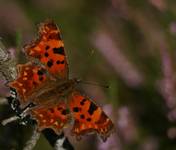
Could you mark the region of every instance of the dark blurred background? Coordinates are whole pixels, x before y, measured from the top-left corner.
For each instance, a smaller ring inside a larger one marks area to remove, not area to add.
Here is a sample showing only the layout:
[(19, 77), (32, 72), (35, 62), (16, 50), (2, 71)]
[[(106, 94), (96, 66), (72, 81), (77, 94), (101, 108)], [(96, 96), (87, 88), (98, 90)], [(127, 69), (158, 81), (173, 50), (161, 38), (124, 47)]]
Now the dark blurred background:
[[(83, 80), (111, 86), (108, 90), (100, 86), (82, 85), (82, 89), (88, 95), (95, 100), (98, 105), (102, 106), (104, 110), (112, 119), (115, 125), (115, 131), (105, 144), (96, 136), (92, 135), (84, 137), (82, 140), (77, 142), (74, 137), (69, 136), (69, 130), (66, 133), (76, 150), (156, 150), (176, 150), (176, 144), (176, 80), (175, 76), (176, 72), (176, 1), (172, 0), (88, 0), (28, 0), (0, 0), (0, 36), (3, 42), (10, 52), (17, 58), (19, 63), (24, 63), (26, 59), (22, 50), (23, 45), (36, 38), (37, 32), (36, 24), (48, 18), (53, 19), (60, 27), (65, 44), (69, 61), (70, 77), (77, 77)], [(15, 150), (13, 149), (21, 150), (25, 143), (30, 137), (32, 133), (31, 127), (18, 125), (16, 122), (4, 126), (0, 125), (0, 150)], [(41, 137), (34, 150), (50, 150), (52, 149), (45, 138)], [(9, 106), (0, 106), (0, 118), (1, 120), (12, 115)], [(0, 92), (2, 98), (9, 91), (3, 85), (4, 81), (1, 79)]]

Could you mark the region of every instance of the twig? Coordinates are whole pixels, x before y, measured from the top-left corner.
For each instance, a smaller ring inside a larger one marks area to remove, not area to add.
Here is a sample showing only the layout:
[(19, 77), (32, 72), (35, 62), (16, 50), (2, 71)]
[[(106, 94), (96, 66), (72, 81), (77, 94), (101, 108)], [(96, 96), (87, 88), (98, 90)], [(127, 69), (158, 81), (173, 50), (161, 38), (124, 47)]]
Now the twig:
[(0, 71), (5, 79), (6, 79), (7, 82), (10, 81), (14, 80), (16, 78), (17, 74), (15, 66), (16, 66), (16, 62), (14, 58), (13, 60), (10, 55), (6, 49), (5, 48), (1, 41), (0, 42)]
[(45, 129), (43, 132), (43, 133), (46, 138), (47, 140), (48, 138), (49, 143), (53, 146), (55, 150), (74, 150), (73, 146), (71, 144), (68, 139), (69, 138), (66, 138), (63, 132), (59, 135), (56, 134), (53, 130), (49, 129)]
[(38, 133), (37, 128), (35, 125), (35, 130), (34, 128), (33, 133), (31, 137), (27, 142), (26, 145), (23, 150), (32, 150), (36, 144), (38, 140), (40, 137), (41, 132), (39, 132)]
[(6, 125), (9, 123), (10, 123), (19, 119), (19, 117), (17, 116), (12, 116), (12, 117), (5, 119), (0, 123), (5, 126)]

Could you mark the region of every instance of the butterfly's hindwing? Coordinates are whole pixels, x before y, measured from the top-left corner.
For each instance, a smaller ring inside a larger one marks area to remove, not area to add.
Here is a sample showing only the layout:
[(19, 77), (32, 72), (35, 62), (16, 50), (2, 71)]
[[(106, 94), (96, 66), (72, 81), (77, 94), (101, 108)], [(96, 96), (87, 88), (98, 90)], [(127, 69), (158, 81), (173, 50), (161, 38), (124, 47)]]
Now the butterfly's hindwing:
[(79, 92), (73, 92), (70, 97), (69, 99), (70, 101), (70, 109), (73, 114), (73, 117), (75, 121), (74, 124), (72, 131), (73, 134), (77, 136), (81, 136), (86, 134), (88, 133), (95, 132), (99, 134), (101, 138), (105, 141), (106, 139), (110, 134), (113, 127), (112, 121), (111, 121), (99, 106), (98, 106), (91, 100), (87, 97), (86, 96), (82, 96)]

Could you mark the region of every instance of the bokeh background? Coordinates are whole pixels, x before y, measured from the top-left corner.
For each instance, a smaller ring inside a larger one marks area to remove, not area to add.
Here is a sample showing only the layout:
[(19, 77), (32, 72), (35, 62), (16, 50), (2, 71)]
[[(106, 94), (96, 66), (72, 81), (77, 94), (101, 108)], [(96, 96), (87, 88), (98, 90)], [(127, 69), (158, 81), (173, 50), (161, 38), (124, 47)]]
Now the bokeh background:
[[(36, 24), (48, 18), (52, 19), (57, 23), (61, 30), (68, 56), (70, 73), (70, 77), (78, 77), (85, 81), (89, 81), (104, 85), (110, 85), (109, 89), (103, 88), (102, 86), (82, 85), (81, 89), (101, 106), (114, 122), (115, 131), (104, 144), (97, 136), (92, 135), (84, 137), (81, 141), (76, 141), (74, 137), (70, 136), (68, 130), (66, 133), (76, 150), (156, 150), (176, 150), (176, 77), (176, 1), (172, 0), (88, 0), (25, 0), (0, 0), (0, 37), (7, 48), (17, 59), (19, 63), (27, 62), (22, 49), (23, 45), (36, 38), (37, 32)], [(0, 125), (0, 150), (21, 150), (25, 143), (30, 137), (32, 133), (32, 128), (28, 126), (22, 126), (15, 123), (4, 126)], [(42, 135), (34, 150), (50, 150), (52, 149), (45, 138)], [(8, 106), (0, 106), (0, 118), (1, 120), (13, 114)], [(8, 89), (3, 86), (4, 80), (1, 78), (0, 91), (0, 96), (3, 97), (8, 93)]]

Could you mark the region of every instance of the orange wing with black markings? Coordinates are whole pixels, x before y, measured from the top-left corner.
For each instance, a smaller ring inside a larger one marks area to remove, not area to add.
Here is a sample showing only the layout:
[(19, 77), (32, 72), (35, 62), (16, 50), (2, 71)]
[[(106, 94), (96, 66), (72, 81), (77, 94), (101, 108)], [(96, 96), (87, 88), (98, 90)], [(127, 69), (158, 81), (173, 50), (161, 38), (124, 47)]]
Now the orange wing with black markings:
[[(15, 88), (17, 92), (20, 97), (20, 106), (26, 106), (27, 103), (34, 102), (34, 106), (25, 111), (32, 116), (31, 117), (36, 120), (38, 129), (40, 131), (46, 128), (51, 128), (58, 134), (66, 125), (69, 121), (73, 119), (74, 121), (72, 132), (76, 137), (80, 137), (86, 134), (92, 133), (97, 133), (105, 141), (110, 134), (113, 128), (113, 123), (99, 106), (98, 106), (87, 97), (82, 95), (77, 91), (73, 91), (74, 87), (77, 82), (75, 79), (68, 79), (68, 66), (63, 42), (61, 39), (59, 30), (55, 23), (51, 21), (45, 21), (39, 25), (39, 38), (35, 41), (29, 44), (24, 47), (26, 55), (33, 59), (28, 63), (21, 65), (17, 66), (18, 71), (18, 75), (17, 79), (13, 81), (8, 84), (10, 87)], [(68, 104), (64, 103), (68, 98)]]
[(59, 133), (62, 129), (69, 121), (71, 119), (70, 116), (68, 109), (66, 108), (66, 104), (63, 102), (61, 102), (54, 106), (44, 106), (33, 108), (30, 113), (31, 113), (33, 120), (34, 118), (37, 122), (38, 126), (37, 126), (39, 131), (43, 130), (44, 129), (49, 128), (53, 129), (56, 133)]
[(110, 134), (113, 128), (113, 124), (112, 122), (103, 111), (100, 107), (99, 107), (87, 97), (83, 96), (78, 92), (73, 92), (70, 97), (69, 99), (70, 101), (70, 111), (72, 112), (74, 120), (75, 120), (74, 125), (72, 131), (72, 133), (78, 137), (88, 133), (94, 132), (98, 133), (103, 140), (104, 142)]
[(34, 58), (38, 58), (41, 63), (45, 65), (49, 72), (50, 73), (54, 76), (58, 78), (67, 78), (68, 76), (68, 66), (65, 52), (64, 48), (64, 44), (62, 40), (61, 41), (60, 31), (59, 29), (53, 21), (49, 20), (47, 20), (39, 25), (39, 37), (36, 41), (29, 44), (24, 47), (25, 51), (27, 55)]
[(42, 67), (34, 65), (33, 63), (29, 63), (25, 64), (17, 65), (17, 72), (18, 76), (16, 80), (13, 81), (8, 83), (8, 86), (13, 88), (16, 89), (16, 90), (20, 97), (20, 103), (22, 104), (28, 101), (28, 99), (27, 99), (31, 94), (32, 92), (44, 84), (47, 78), (46, 73), (46, 69)]

